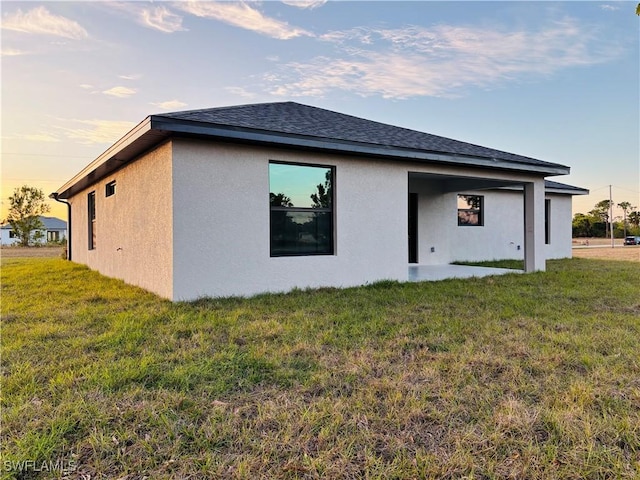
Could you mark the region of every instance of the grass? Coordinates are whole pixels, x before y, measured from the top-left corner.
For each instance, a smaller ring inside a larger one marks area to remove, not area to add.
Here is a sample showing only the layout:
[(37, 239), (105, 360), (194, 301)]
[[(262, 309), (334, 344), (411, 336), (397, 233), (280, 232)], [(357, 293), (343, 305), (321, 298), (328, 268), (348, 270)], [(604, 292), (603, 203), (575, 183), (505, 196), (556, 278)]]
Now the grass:
[(525, 264), (524, 260), (514, 259), (503, 259), (501, 260), (480, 261), (476, 262), (468, 261), (464, 261), (452, 262), (455, 264), (460, 265), (464, 265), (486, 267), (500, 268), (520, 270), (525, 270)]
[(549, 262), (546, 273), (424, 283), (383, 282), (359, 288), (302, 291), (249, 298), (210, 299), (174, 304), (60, 259), (4, 259), (2, 271), (2, 420), (0, 471), (4, 478), (61, 478), (61, 465), (86, 478), (269, 478), (284, 479), (305, 478), (630, 479), (640, 477), (640, 277), (634, 263), (574, 259)]

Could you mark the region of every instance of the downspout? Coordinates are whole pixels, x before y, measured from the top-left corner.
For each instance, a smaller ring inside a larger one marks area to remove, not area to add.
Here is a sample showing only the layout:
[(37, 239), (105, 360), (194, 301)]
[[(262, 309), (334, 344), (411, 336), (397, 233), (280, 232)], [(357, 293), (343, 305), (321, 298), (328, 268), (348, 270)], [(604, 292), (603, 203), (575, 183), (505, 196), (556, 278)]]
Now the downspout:
[(71, 204), (67, 201), (62, 200), (58, 198), (58, 193), (54, 192), (49, 195), (49, 199), (50, 198), (54, 200), (67, 206), (67, 213), (68, 217), (67, 226), (68, 224), (67, 233), (67, 260), (72, 261), (72, 240), (71, 242), (72, 234), (72, 229)]

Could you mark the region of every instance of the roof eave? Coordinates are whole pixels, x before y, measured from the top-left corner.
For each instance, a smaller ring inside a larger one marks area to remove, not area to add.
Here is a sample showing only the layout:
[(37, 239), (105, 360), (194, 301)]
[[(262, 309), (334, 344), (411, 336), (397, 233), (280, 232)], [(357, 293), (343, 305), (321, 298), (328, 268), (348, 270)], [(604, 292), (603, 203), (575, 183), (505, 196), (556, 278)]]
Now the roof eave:
[(343, 153), (382, 157), (390, 157), (414, 161), (442, 163), (523, 171), (548, 175), (567, 175), (570, 171), (569, 167), (556, 164), (534, 165), (502, 160), (433, 152), (428, 151), (355, 142), (342, 141), (274, 132), (199, 123), (190, 121), (182, 121), (160, 116), (152, 116), (152, 126), (162, 130), (185, 134), (218, 138), (225, 140), (232, 140), (278, 146), (286, 146), (317, 150), (331, 151)]
[(546, 191), (550, 193), (564, 194), (569, 195), (587, 195), (591, 192), (587, 189), (578, 188), (572, 189), (568, 189), (549, 187), (550, 188), (546, 188)]
[(56, 191), (59, 198), (66, 199), (106, 175), (115, 170), (131, 159), (140, 148), (139, 142), (144, 136), (149, 134), (152, 130), (151, 117), (147, 117), (142, 121), (77, 174)]
[(172, 134), (179, 134), (279, 147), (292, 147), (313, 150), (387, 158), (403, 159), (411, 161), (460, 165), (525, 172), (549, 176), (570, 174), (570, 167), (554, 164), (534, 165), (495, 159), (475, 157), (364, 143), (334, 140), (325, 138), (304, 136), (268, 131), (208, 124), (190, 121), (183, 121), (151, 114), (87, 166), (56, 191), (60, 199), (67, 199), (114, 171), (144, 152), (157, 145)]

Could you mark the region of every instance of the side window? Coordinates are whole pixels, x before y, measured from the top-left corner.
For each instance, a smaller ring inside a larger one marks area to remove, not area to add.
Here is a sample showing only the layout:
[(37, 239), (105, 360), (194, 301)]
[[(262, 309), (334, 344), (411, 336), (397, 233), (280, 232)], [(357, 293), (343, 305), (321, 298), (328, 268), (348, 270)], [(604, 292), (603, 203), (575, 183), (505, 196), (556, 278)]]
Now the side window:
[(330, 166), (313, 166), (275, 162), (269, 163), (270, 242), (270, 256), (319, 255), (332, 255), (334, 251), (334, 186), (335, 168)]
[(106, 184), (105, 189), (105, 197), (113, 196), (116, 192), (116, 182), (115, 180)]
[(87, 201), (88, 209), (88, 249), (92, 250), (96, 248), (96, 218), (95, 191), (88, 194), (88, 203)]
[(484, 226), (484, 197), (477, 195), (469, 195), (459, 194), (457, 200), (458, 226)]
[(551, 199), (545, 199), (545, 244), (551, 244), (551, 239), (550, 237), (551, 233), (550, 228), (551, 230), (551, 222), (550, 218), (551, 210)]

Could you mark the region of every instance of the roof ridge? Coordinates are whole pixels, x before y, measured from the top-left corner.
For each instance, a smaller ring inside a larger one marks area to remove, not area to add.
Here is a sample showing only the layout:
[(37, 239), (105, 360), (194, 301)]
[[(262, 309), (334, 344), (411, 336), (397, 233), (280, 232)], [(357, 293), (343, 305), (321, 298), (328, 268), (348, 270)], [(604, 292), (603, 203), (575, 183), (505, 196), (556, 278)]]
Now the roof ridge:
[[(529, 163), (522, 160), (530, 160), (541, 163), (554, 164), (554, 162), (548, 162), (526, 155), (515, 154), (508, 151), (485, 146), (475, 143), (462, 140), (458, 140), (442, 135), (435, 134), (411, 128), (391, 124), (329, 109), (288, 100), (279, 102), (261, 102), (210, 108), (171, 112), (155, 115), (158, 116), (192, 116), (200, 113), (219, 112), (230, 110), (240, 110), (245, 108), (274, 106), (279, 105), (296, 105), (305, 109), (310, 109), (334, 115), (339, 115), (345, 118), (367, 123), (372, 126), (372, 124), (399, 132), (404, 132), (429, 137), (436, 142), (454, 142), (460, 145), (474, 149), (479, 149), (485, 152), (484, 158), (497, 159), (505, 154), (511, 157), (518, 157), (521, 161), (514, 158), (510, 160), (517, 163)], [(254, 130), (273, 131), (273, 128), (252, 126), (254, 127), (243, 127)], [(335, 138), (330, 135), (306, 135), (324, 138)], [(219, 125), (224, 125), (224, 122), (220, 122)], [(362, 143), (355, 140), (351, 140), (357, 143)]]
[(174, 111), (155, 114), (151, 114), (151, 116), (163, 116), (183, 114), (202, 113), (200, 112), (220, 111), (234, 109), (244, 108), (249, 107), (269, 105), (288, 104), (296, 104), (306, 106), (306, 105), (291, 101), (284, 101), (282, 102), (261, 102), (251, 103), (236, 105), (226, 105), (222, 106), (205, 108)]

